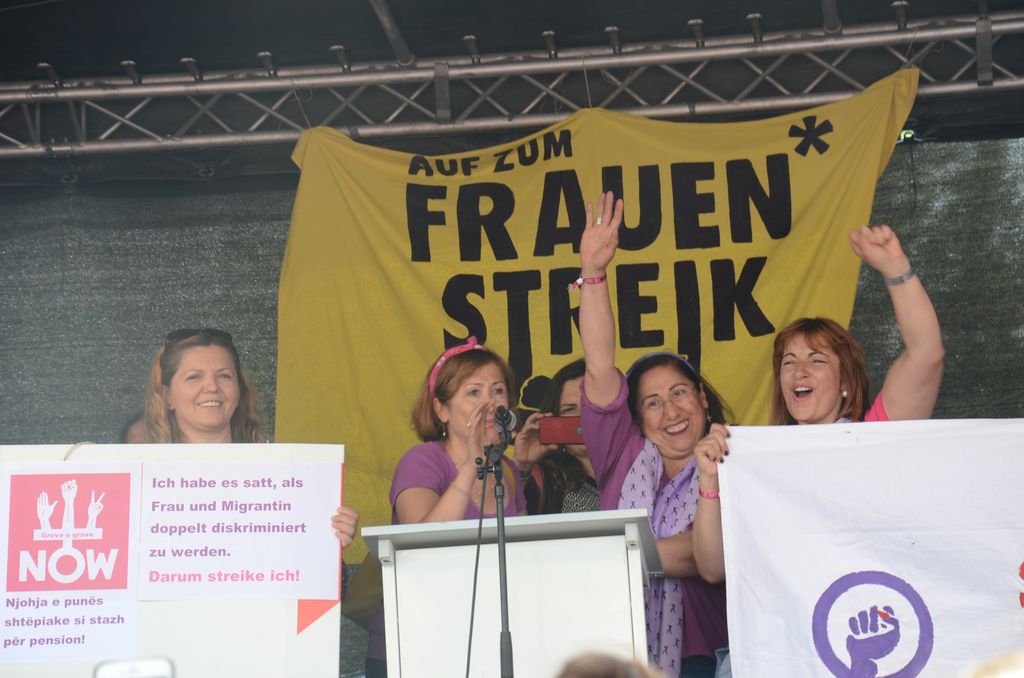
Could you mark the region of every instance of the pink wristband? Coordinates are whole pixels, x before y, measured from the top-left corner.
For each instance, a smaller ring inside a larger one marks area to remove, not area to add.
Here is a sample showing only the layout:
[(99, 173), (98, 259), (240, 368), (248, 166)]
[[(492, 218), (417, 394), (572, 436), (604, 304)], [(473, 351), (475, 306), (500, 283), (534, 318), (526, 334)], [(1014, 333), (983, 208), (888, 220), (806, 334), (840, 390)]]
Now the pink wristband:
[(571, 291), (575, 290), (586, 284), (599, 284), (605, 281), (607, 277), (606, 273), (599, 276), (587, 278), (581, 276), (568, 285), (568, 290)]
[(699, 496), (704, 499), (707, 499), (711, 500), (715, 499), (719, 499), (720, 496), (718, 491), (711, 492), (707, 492), (699, 488)]

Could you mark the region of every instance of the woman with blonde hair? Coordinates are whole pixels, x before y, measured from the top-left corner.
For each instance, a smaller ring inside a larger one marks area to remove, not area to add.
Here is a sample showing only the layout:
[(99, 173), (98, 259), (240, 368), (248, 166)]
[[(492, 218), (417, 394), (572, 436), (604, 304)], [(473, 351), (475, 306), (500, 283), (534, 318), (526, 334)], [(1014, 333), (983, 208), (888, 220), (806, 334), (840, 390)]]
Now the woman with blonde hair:
[(141, 438), (129, 438), (128, 442), (169, 443), (248, 443), (265, 442), (257, 414), (257, 397), (249, 377), (242, 372), (238, 353), (230, 334), (219, 329), (203, 328), (171, 331), (153, 361), (145, 396), (144, 428)]
[[(265, 443), (257, 413), (257, 396), (250, 379), (241, 369), (239, 355), (230, 334), (218, 329), (202, 328), (176, 330), (169, 333), (153, 362), (145, 397), (145, 411), (140, 429), (133, 425), (126, 434), (128, 443)], [(330, 521), (343, 548), (353, 543), (358, 523), (358, 512), (342, 505)]]

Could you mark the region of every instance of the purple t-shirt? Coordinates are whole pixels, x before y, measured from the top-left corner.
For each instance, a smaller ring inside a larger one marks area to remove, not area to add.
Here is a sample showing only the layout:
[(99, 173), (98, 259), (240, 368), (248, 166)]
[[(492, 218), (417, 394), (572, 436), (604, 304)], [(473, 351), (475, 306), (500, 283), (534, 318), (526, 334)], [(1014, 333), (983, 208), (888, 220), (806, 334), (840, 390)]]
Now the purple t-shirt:
[[(458, 470), (440, 441), (433, 441), (414, 446), (401, 458), (395, 470), (389, 495), (392, 511), (392, 525), (401, 524), (397, 517), (396, 506), (397, 497), (405, 490), (416, 487), (429, 489), (441, 496), (458, 476)], [(507, 485), (512, 481), (511, 489), (507, 494), (505, 513), (507, 517), (526, 513), (524, 486), (516, 469), (507, 457), (502, 457), (504, 468), (503, 476)], [(381, 605), (370, 622), (369, 629), (367, 657), (383, 661), (387, 659), (383, 605)], [(480, 517), (480, 508), (467, 498), (467, 506), (463, 519), (475, 519)], [(486, 518), (495, 514), (485, 514)]]
[(628, 387), (624, 376), (619, 373), (620, 385), (618, 394), (607, 406), (599, 407), (590, 402), (585, 391), (585, 378), (581, 385), (581, 425), (588, 455), (591, 461), (599, 491), (601, 510), (611, 510), (620, 508), (620, 499), (622, 487), (630, 469), (642, 450), (644, 438), (638, 426), (634, 423), (627, 405)]
[[(678, 674), (680, 660), (692, 656), (714, 656), (714, 650), (728, 646), (725, 592), (724, 584), (711, 585), (699, 577), (668, 578), (652, 582), (652, 589), (662, 587), (668, 597), (679, 600), (679, 604), (653, 605), (651, 600), (645, 601), (650, 659), (667, 672)], [(583, 435), (598, 485), (601, 509), (629, 508), (630, 500), (623, 496), (623, 484), (644, 450), (645, 439), (638, 425), (634, 422), (627, 403), (628, 385), (624, 376), (619, 372), (620, 386), (616, 396), (606, 407), (595, 406), (585, 395), (586, 378), (581, 385), (581, 411)], [(673, 501), (662, 494), (669, 480), (663, 473), (658, 483), (657, 502)], [(660, 642), (665, 643), (669, 637), (678, 638), (679, 645), (668, 644), (652, 649), (652, 637), (660, 634)], [(648, 512), (657, 513), (661, 504), (657, 504)], [(692, 529), (692, 518), (683, 530)]]
[[(440, 441), (433, 441), (414, 446), (402, 457), (395, 470), (389, 495), (389, 500), (392, 507), (392, 524), (400, 524), (396, 512), (397, 497), (405, 490), (416, 487), (429, 489), (441, 496), (458, 475), (458, 470)], [(503, 457), (504, 472), (503, 477), (515, 481), (506, 500), (506, 515), (517, 515), (525, 512), (526, 503), (523, 484), (517, 471), (508, 457)], [(474, 503), (467, 500), (467, 508), (463, 519), (474, 519), (480, 517), (480, 508)], [(484, 514), (492, 518), (494, 514)]]

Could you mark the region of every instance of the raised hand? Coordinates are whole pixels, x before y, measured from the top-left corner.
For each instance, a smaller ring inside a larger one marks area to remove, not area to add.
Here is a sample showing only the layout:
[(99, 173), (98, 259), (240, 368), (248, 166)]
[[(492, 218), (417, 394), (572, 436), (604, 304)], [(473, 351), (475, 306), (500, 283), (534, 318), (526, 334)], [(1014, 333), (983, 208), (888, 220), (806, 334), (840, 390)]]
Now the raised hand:
[(888, 420), (926, 419), (931, 417), (938, 397), (944, 366), (944, 350), (939, 322), (935, 309), (919, 277), (912, 274), (911, 264), (897, 237), (889, 226), (884, 225), (876, 227), (863, 227), (849, 234), (852, 250), (886, 279), (886, 290), (892, 302), (896, 321), (903, 340), (904, 350), (890, 366), (881, 390)]
[(522, 427), (515, 437), (514, 452), (514, 461), (519, 469), (525, 471), (548, 452), (557, 449), (558, 445), (550, 444), (542, 444), (539, 439), (539, 429), (541, 420), (546, 417), (553, 416), (549, 413), (537, 412), (530, 415), (525, 421)]
[(49, 503), (47, 492), (42, 491), (37, 499), (37, 516), (40, 522), (40, 528), (46, 530), (51, 530), (50, 519), (54, 511), (57, 501)]
[(91, 491), (91, 498), (87, 510), (88, 520), (87, 525), (87, 529), (95, 529), (98, 515), (101, 513), (104, 507), (102, 501), (106, 494), (102, 492), (98, 498), (95, 495), (95, 491)]
[(359, 515), (355, 510), (344, 506), (338, 506), (336, 515), (332, 516), (331, 522), (337, 537), (341, 543), (343, 548), (346, 548), (353, 543), (357, 530)]
[(588, 204), (586, 208), (587, 223), (580, 243), (580, 252), (582, 276), (589, 277), (603, 274), (614, 255), (618, 245), (618, 233), (622, 219), (623, 203), (621, 199), (615, 201), (613, 192), (606, 192), (598, 199), (596, 207)]
[(63, 483), (61, 487), (61, 493), (66, 505), (75, 499), (77, 492), (77, 481), (72, 479)]
[(875, 678), (878, 674), (877, 660), (890, 654), (900, 642), (900, 631), (899, 622), (890, 606), (884, 606), (881, 610), (875, 605), (868, 610), (861, 610), (857, 616), (849, 618), (851, 633), (847, 638), (847, 649), (851, 658), (851, 678)]
[(864, 226), (850, 233), (849, 237), (852, 249), (862, 260), (887, 278), (895, 278), (908, 272), (911, 268), (909, 260), (905, 253), (895, 232), (887, 225), (872, 227)]
[(64, 511), (63, 516), (62, 529), (69, 531), (75, 529), (74, 520), (74, 500), (77, 494), (77, 482), (73, 479), (63, 483), (61, 487), (61, 492), (64, 502)]

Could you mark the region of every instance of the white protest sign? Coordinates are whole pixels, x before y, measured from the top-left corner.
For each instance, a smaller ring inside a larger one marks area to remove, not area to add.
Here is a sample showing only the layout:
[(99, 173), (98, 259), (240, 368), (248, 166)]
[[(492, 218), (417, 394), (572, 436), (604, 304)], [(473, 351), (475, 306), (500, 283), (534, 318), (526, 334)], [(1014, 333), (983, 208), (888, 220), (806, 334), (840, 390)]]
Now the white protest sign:
[(143, 469), (141, 518), (140, 599), (286, 598), (329, 599), (338, 598), (338, 543), (330, 526), (330, 517), (340, 500), (340, 464), (323, 462), (262, 462), (243, 465), (224, 463), (145, 462)]
[[(5, 547), (0, 565), (4, 604), (0, 620), (0, 674), (49, 678), (91, 674), (99, 660), (155, 655), (170, 657), (180, 678), (203, 678), (209, 675), (273, 675), (336, 676), (340, 625), (339, 600), (340, 548), (329, 521), (340, 502), (344, 448), (339, 445), (264, 444), (217, 445), (82, 445), (0, 446), (0, 541)], [(199, 574), (204, 582), (148, 582), (149, 572)], [(173, 530), (151, 530), (156, 525), (179, 526)]]
[(1, 662), (60, 660), (117, 656), (125, 645), (135, 643), (137, 618), (135, 553), (137, 549), (138, 512), (131, 509), (138, 504), (139, 463), (91, 463), (72, 466), (30, 462), (0, 466), (0, 484), (9, 500), (0, 503), (0, 534), (7, 553), (0, 566), (0, 581), (4, 581), (4, 611), (0, 639)]
[(768, 676), (835, 676), (843, 678), (954, 676), (980, 660), (1020, 649), (1024, 639), (1024, 420), (948, 420), (940, 421), (838, 424), (825, 426), (733, 427), (729, 454), (720, 471), (732, 669), (737, 678)]

